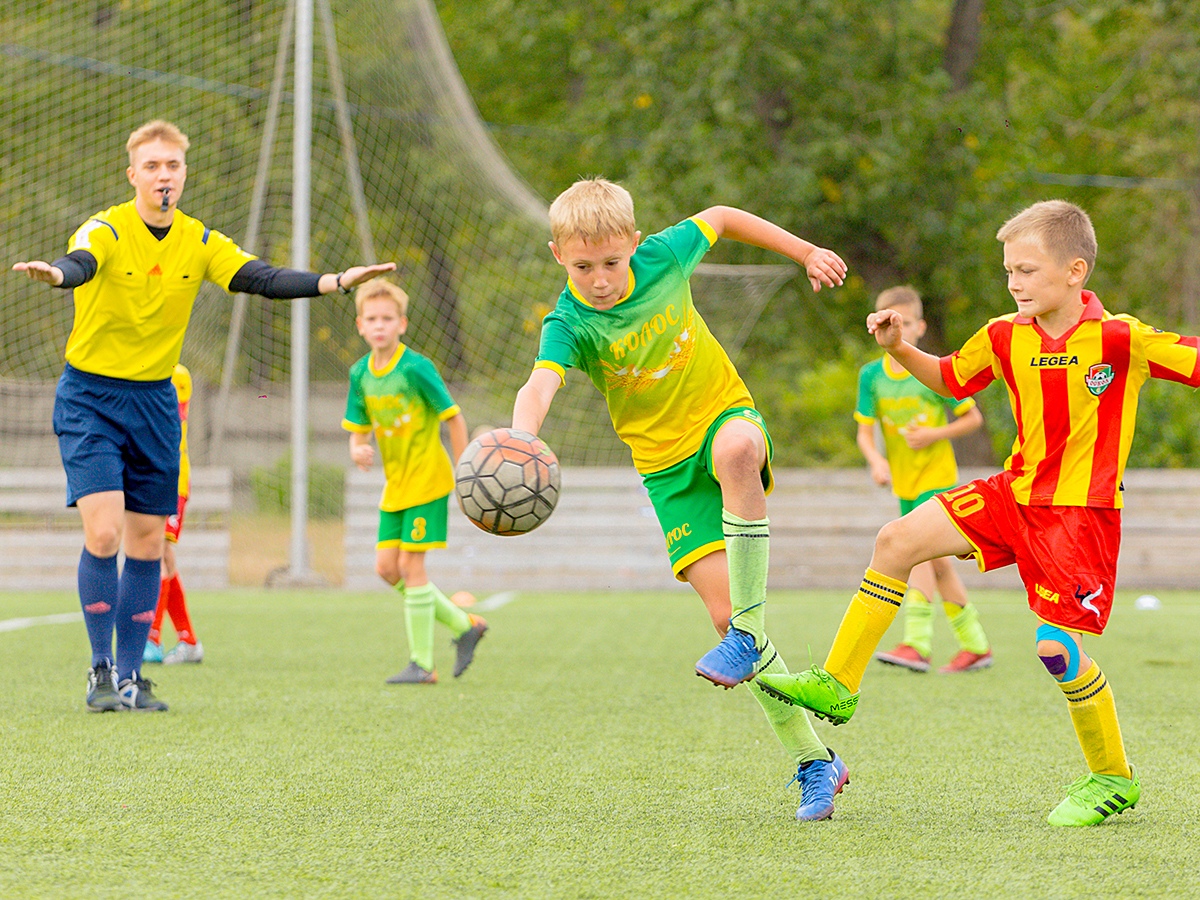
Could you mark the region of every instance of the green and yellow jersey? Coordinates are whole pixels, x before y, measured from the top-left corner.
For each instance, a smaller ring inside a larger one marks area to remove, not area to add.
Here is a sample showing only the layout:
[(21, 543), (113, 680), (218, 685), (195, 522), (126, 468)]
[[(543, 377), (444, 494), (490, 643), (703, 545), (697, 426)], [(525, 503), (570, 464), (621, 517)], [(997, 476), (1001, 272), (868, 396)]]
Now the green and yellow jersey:
[(255, 258), (219, 232), (208, 229), (203, 223), (176, 210), (169, 232), (159, 241), (138, 214), (133, 200), (102, 211), (85, 222), (70, 239), (69, 251), (86, 250), (95, 258), (98, 267), (95, 277), (74, 289), (75, 321), (66, 348), (66, 362), (84, 372), (134, 381), (152, 381), (169, 379), (179, 356), (196, 295), (204, 279), (225, 288), (241, 267)]
[(913, 500), (927, 491), (952, 487), (957, 483), (957, 467), (953, 447), (949, 440), (940, 440), (919, 450), (909, 448), (902, 431), (911, 426), (940, 427), (948, 423), (950, 415), (962, 416), (976, 405), (973, 399), (959, 400), (943, 397), (924, 385), (885, 354), (882, 358), (863, 366), (859, 373), (858, 396), (854, 417), (859, 423), (872, 424), (877, 420), (881, 427), (895, 495), (902, 500)]
[(609, 310), (598, 310), (583, 299), (569, 279), (554, 310), (543, 320), (540, 348), (534, 368), (549, 368), (565, 379), (566, 370), (575, 366), (585, 373), (604, 396), (616, 434), (631, 448), (635, 467), (643, 474), (663, 470), (694, 454), (702, 444), (709, 425), (727, 408), (753, 406), (752, 397), (726, 354), (694, 307), (688, 278), (717, 238), (709, 224), (693, 217), (647, 238), (638, 246), (630, 261), (630, 280), (625, 296)]
[(401, 344), (386, 366), (376, 370), (369, 354), (351, 366), (349, 389), (343, 427), (347, 431), (364, 434), (374, 432), (387, 481), (380, 502), (380, 510), (394, 512), (414, 507), (448, 495), (455, 487), (451, 462), (440, 438), (440, 423), (457, 415), (460, 411), (432, 362), (425, 357)]

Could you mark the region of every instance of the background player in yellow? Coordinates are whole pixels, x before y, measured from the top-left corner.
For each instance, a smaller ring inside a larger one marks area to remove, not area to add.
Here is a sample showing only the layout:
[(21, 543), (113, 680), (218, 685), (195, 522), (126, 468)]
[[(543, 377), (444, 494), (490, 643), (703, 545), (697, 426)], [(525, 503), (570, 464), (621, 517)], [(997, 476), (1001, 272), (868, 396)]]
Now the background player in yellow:
[(457, 652), (453, 675), (458, 678), (472, 662), (476, 646), (488, 629), (487, 621), (450, 601), (428, 578), (425, 556), (428, 551), (446, 547), (449, 495), (454, 486), (452, 465), (440, 438), (440, 424), (446, 424), (454, 460), (460, 458), (467, 444), (467, 422), (431, 361), (399, 341), (407, 328), (408, 295), (385, 279), (374, 279), (358, 289), (355, 298), (358, 330), (372, 351), (352, 366), (343, 427), (350, 432), (349, 451), (354, 464), (366, 472), (374, 461), (373, 435), (387, 476), (381, 500), (375, 571), (403, 595), (410, 657), (408, 666), (386, 682), (403, 684), (433, 684), (438, 682), (433, 660), (434, 625), (437, 621), (450, 629)]
[[(982, 416), (973, 399), (956, 400), (940, 396), (911, 376), (889, 353), (860, 369), (855, 417), (858, 424), (857, 443), (867, 461), (873, 480), (880, 485), (891, 485), (904, 516), (936, 494), (955, 486), (959, 477), (951, 439), (973, 432), (982, 425)], [(903, 641), (891, 651), (875, 653), (876, 660), (920, 672), (929, 671), (932, 652), (934, 592), (936, 588), (960, 648), (955, 657), (938, 671), (945, 674), (981, 669), (992, 665), (992, 655), (975, 606), (968, 601), (965, 588), (950, 559), (941, 558), (916, 565), (908, 580)], [(919, 293), (910, 286), (896, 286), (879, 293), (875, 310), (892, 309), (901, 314), (904, 339), (915, 346), (927, 330)], [(886, 456), (876, 446), (876, 422), (882, 432)]]
[[(163, 551), (161, 587), (154, 618), (143, 654), (143, 662), (173, 664), (202, 662), (204, 653), (191, 622), (181, 577), (176, 564), (175, 546), (180, 539), (190, 492), (190, 459), (187, 440), (188, 416), (193, 389), (190, 372), (183, 364), (176, 364), (171, 379), (177, 394), (181, 432), (180, 453), (179, 497), (177, 512), (167, 518)], [(161, 638), (161, 629), (164, 618), (168, 613), (176, 633), (178, 642), (164, 657)]]
[[(167, 710), (139, 671), (160, 588), (160, 570), (166, 518), (177, 511), (181, 431), (176, 392), (171, 382), (198, 289), (206, 279), (226, 290), (283, 299), (346, 291), (377, 274), (395, 269), (394, 263), (350, 267), (343, 272), (319, 274), (269, 266), (241, 249), (224, 235), (177, 209), (186, 183), (188, 138), (172, 123), (156, 119), (133, 131), (125, 144), (130, 163), (125, 172), (135, 197), (88, 218), (69, 240), (67, 255), (50, 263), (40, 260), (16, 262), (11, 269), (47, 285), (73, 290), (74, 322), (66, 347), (66, 365), (56, 391), (54, 426), (67, 479), (67, 505), (79, 508), (85, 537), (77, 581), (92, 654), (86, 704), (90, 711)], [(126, 560), (118, 573), (117, 554), (123, 546)]]
[(635, 222), (632, 198), (625, 189), (600, 177), (579, 181), (560, 195), (550, 207), (551, 251), (568, 277), (555, 309), (545, 318), (535, 368), (514, 402), (513, 428), (537, 434), (569, 367), (582, 369), (605, 398), (615, 430), (630, 448), (664, 532), (673, 572), (697, 590), (722, 641), (696, 663), (697, 674), (727, 689), (746, 681), (795, 766), (802, 793), (798, 820), (820, 820), (832, 816), (835, 796), (849, 779), (846, 765), (816, 737), (808, 717), (762, 693), (755, 679), (760, 672), (787, 670), (764, 629), (769, 534), (766, 495), (771, 486), (771, 436), (738, 373), (693, 304), (688, 279), (703, 256), (721, 236), (779, 252), (804, 266), (814, 291), (841, 284), (847, 268), (838, 256), (750, 213), (717, 205), (642, 241)]

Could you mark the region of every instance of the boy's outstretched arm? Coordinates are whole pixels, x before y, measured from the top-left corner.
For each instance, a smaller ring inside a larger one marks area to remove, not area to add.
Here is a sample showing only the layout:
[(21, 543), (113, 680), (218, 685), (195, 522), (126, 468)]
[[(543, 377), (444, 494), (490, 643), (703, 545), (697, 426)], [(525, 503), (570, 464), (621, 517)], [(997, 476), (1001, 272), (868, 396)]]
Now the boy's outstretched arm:
[(540, 429), (554, 397), (562, 382), (561, 378), (557, 372), (548, 368), (536, 368), (531, 374), (527, 382), (518, 392), (514, 406), (512, 428), (537, 435)]
[(848, 268), (845, 263), (834, 251), (819, 247), (756, 215), (734, 207), (713, 206), (696, 215), (711, 226), (717, 235), (777, 252), (804, 266), (813, 290), (818, 292), (823, 284), (828, 287), (841, 286)]
[(939, 357), (925, 352), (903, 340), (901, 334), (902, 316), (897, 310), (886, 309), (869, 314), (866, 321), (868, 333), (874, 334), (879, 345), (884, 349), (902, 366), (922, 383), (942, 396), (953, 397), (942, 376)]

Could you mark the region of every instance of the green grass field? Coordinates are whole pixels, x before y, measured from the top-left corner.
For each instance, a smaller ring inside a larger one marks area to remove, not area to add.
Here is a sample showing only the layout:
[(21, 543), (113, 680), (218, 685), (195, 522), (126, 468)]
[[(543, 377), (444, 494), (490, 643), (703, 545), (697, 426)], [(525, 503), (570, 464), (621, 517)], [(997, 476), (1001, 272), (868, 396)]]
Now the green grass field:
[[(1063, 787), (1085, 770), (1063, 699), (1033, 655), (1033, 619), (1016, 593), (975, 593), (998, 658), (993, 670), (960, 676), (921, 675), (872, 666), (855, 720), (839, 728), (816, 726), (852, 769), (833, 821), (800, 825), (792, 817), (799, 798), (784, 756), (747, 691), (719, 691), (692, 674), (694, 661), (714, 640), (699, 602), (690, 595), (526, 594), (487, 614), (493, 626), (468, 674), (453, 681), (448, 639), (438, 636), (440, 684), (433, 688), (384, 685), (404, 664), (401, 604), (386, 594), (237, 591), (189, 598), (207, 658), (201, 666), (152, 670), (169, 714), (89, 714), (84, 711), (86, 640), (81, 621), (0, 632), (0, 659), (13, 682), (0, 704), (0, 897), (137, 897), (700, 898), (1183, 897), (1199, 895), (1200, 697), (1200, 594), (1163, 593), (1159, 612), (1134, 611), (1132, 593), (1121, 593), (1107, 635), (1088, 644), (1114, 684), (1128, 750), (1144, 781), (1140, 806), (1099, 828), (1057, 831), (1043, 822)], [(848, 595), (816, 592), (773, 594), (768, 619), (773, 637), (794, 669), (823, 658)], [(76, 611), (74, 596), (0, 594), (0, 620)], [(952, 655), (945, 619), (938, 624), (935, 664)]]

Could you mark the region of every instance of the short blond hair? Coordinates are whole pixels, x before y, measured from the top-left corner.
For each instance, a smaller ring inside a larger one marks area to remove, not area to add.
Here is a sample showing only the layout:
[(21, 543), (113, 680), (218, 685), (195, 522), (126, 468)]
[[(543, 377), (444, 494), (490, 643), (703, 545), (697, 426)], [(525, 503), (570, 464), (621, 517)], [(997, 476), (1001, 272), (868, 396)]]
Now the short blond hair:
[(908, 285), (902, 285), (886, 289), (878, 295), (875, 306), (876, 311), (905, 307), (913, 309), (917, 319), (923, 318), (923, 307), (921, 298), (916, 289)]
[(1088, 215), (1081, 207), (1064, 200), (1050, 200), (1034, 204), (1006, 221), (997, 233), (997, 239), (1004, 242), (1023, 240), (1035, 243), (1060, 264), (1066, 264), (1077, 258), (1083, 259), (1088, 267), (1085, 282), (1094, 269), (1098, 248), (1094, 227)]
[(393, 283), (383, 278), (374, 278), (358, 286), (355, 293), (355, 299), (356, 315), (361, 316), (365, 302), (382, 299), (392, 301), (398, 309), (401, 316), (406, 318), (409, 299), (407, 293)]
[(613, 237), (632, 237), (636, 231), (633, 201), (628, 191), (620, 185), (600, 177), (591, 177), (576, 182), (558, 196), (550, 206), (549, 213), (552, 239), (559, 245), (572, 238), (579, 238), (592, 244)]
[(159, 119), (155, 119), (134, 130), (127, 139), (126, 148), (132, 165), (135, 149), (146, 143), (156, 140), (160, 140), (179, 147), (185, 154), (189, 148), (190, 142), (186, 135), (173, 123)]

